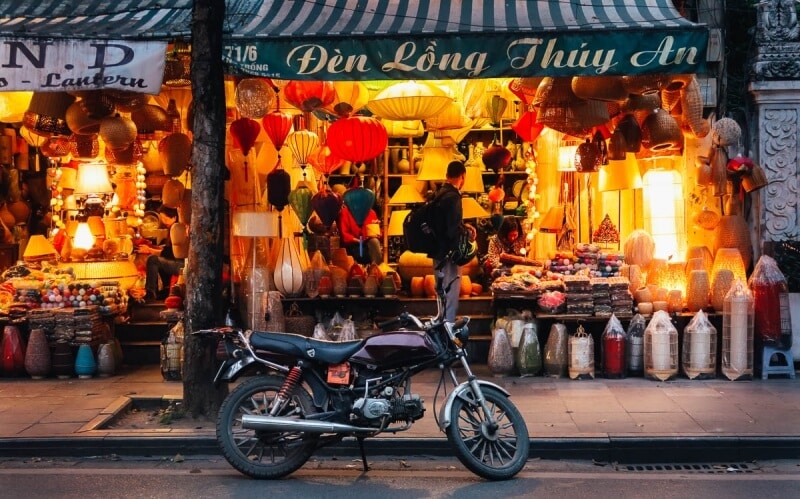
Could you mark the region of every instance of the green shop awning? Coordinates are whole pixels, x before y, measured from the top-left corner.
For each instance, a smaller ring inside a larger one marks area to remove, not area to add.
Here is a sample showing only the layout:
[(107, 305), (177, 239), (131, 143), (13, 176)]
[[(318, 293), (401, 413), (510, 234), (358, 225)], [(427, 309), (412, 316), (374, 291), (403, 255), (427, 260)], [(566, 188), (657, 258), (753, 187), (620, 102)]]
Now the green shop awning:
[[(669, 0), (419, 0), (227, 0), (224, 58), (231, 72), (277, 78), (317, 80), (433, 79), (537, 76), (613, 75), (655, 73), (704, 73), (708, 29), (681, 16)], [(138, 72), (164, 68), (153, 64), (152, 57), (169, 39), (190, 37), (192, 0), (40, 0), (36, 2), (0, 0), (0, 90), (36, 87), (34, 78), (46, 78), (51, 71), (59, 71), (58, 79), (83, 78), (100, 64), (103, 74), (116, 75), (127, 68), (132, 79)], [(74, 66), (79, 56), (88, 61), (77, 74)]]

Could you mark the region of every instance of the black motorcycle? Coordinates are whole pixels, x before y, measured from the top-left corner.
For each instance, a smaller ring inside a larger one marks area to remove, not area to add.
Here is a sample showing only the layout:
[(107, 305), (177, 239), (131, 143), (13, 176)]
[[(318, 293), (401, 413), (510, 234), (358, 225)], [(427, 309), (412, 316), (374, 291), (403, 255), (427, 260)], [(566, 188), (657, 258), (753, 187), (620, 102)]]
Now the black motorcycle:
[[(430, 368), (438, 368), (441, 374), (434, 398), (434, 417), (461, 462), (474, 473), (489, 480), (511, 479), (523, 468), (529, 455), (529, 437), (525, 421), (502, 387), (477, 378), (470, 367), (465, 350), (469, 334), (467, 316), (452, 323), (444, 321), (444, 293), (439, 291), (437, 315), (426, 322), (407, 312), (379, 325), (382, 329), (399, 325), (398, 329), (377, 334), (362, 340), (339, 342), (318, 340), (295, 334), (249, 331), (228, 327), (199, 331), (195, 334), (213, 334), (219, 336), (227, 357), (215, 377), (215, 382), (232, 382), (244, 373), (258, 372), (237, 385), (223, 402), (217, 419), (216, 436), (225, 457), (234, 468), (253, 478), (272, 479), (286, 476), (303, 466), (317, 448), (341, 441), (344, 437), (355, 437), (359, 443), (364, 470), (368, 468), (363, 442), (366, 437), (409, 430), (425, 413), (424, 401), (412, 391), (412, 377)], [(442, 391), (446, 397), (437, 414), (435, 405)]]

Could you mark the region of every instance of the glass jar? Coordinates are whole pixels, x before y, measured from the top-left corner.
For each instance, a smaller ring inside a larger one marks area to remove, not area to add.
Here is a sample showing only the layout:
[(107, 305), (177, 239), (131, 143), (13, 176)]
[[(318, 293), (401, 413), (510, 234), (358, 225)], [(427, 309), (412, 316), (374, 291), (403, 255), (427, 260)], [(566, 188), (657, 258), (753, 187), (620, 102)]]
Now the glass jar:
[(723, 305), (722, 336), (722, 353), (721, 370), (728, 379), (735, 380), (752, 378), (753, 370), (754, 313), (754, 301), (753, 296), (746, 284), (741, 279), (736, 279), (725, 297)]

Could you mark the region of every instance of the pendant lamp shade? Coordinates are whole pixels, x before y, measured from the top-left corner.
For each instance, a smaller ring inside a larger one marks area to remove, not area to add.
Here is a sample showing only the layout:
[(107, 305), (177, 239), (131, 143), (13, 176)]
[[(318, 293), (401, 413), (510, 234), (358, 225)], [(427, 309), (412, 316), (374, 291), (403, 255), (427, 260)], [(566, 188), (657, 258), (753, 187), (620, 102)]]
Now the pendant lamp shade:
[(308, 130), (301, 130), (290, 133), (285, 142), (292, 152), (294, 158), (304, 169), (308, 162), (308, 156), (318, 148), (320, 143), (319, 136), (315, 133)]
[(479, 167), (468, 166), (466, 169), (465, 181), (461, 189), (461, 193), (481, 194), (486, 192), (483, 180), (483, 175)]
[(633, 114), (625, 114), (617, 124), (615, 131), (619, 130), (625, 140), (626, 147), (627, 152), (631, 152), (635, 153), (640, 151), (642, 140), (642, 132), (640, 127)]
[(44, 258), (53, 257), (58, 254), (56, 250), (49, 240), (43, 235), (36, 234), (30, 237), (24, 251), (23, 256), (23, 261), (37, 261)]
[(469, 196), (461, 197), (462, 205), (462, 219), (481, 218), (486, 218), (491, 215), (473, 198)]
[(278, 211), (282, 211), (289, 202), (288, 196), (291, 189), (291, 176), (282, 168), (276, 168), (269, 173), (266, 178), (267, 190), (267, 198), (269, 203), (274, 206)]
[(642, 188), (642, 181), (637, 160), (633, 153), (627, 153), (625, 160), (621, 161), (617, 160), (609, 160), (607, 165), (602, 166), (599, 174), (598, 185), (599, 192), (613, 191), (617, 191)]
[(443, 90), (437, 86), (415, 81), (408, 81), (394, 84), (381, 91), (370, 100), (367, 107), (376, 115), (384, 119), (404, 121), (409, 120), (425, 120), (438, 114), (442, 111), (452, 102), (452, 98)]
[(82, 195), (111, 193), (114, 191), (109, 178), (106, 164), (102, 162), (85, 162), (78, 165), (76, 184), (74, 192), (75, 195)]
[(323, 175), (329, 175), (338, 169), (344, 164), (344, 160), (333, 153), (327, 143), (322, 143), (313, 151), (307, 156), (307, 160), (317, 172)]
[(537, 123), (537, 115), (535, 110), (528, 110), (520, 118), (511, 125), (512, 130), (525, 142), (533, 142), (540, 134), (544, 128), (544, 124)]
[(244, 155), (247, 156), (254, 144), (261, 130), (261, 127), (258, 121), (246, 117), (242, 117), (232, 122), (230, 126), (230, 133), (234, 141), (235, 146), (241, 149)]
[(341, 158), (356, 163), (368, 161), (378, 156), (385, 150), (388, 143), (388, 135), (386, 129), (378, 119), (361, 116), (355, 116), (347, 118), (340, 118), (330, 125), (327, 134), (327, 143), (333, 153)]
[(317, 192), (311, 199), (312, 208), (318, 215), (326, 229), (329, 230), (331, 226), (337, 219), (340, 212), (343, 201), (340, 195), (326, 188)]
[(404, 230), (403, 225), (406, 218), (411, 211), (412, 210), (394, 210), (391, 214), (387, 231), (387, 236), (404, 236)]
[(339, 117), (348, 117), (366, 106), (369, 99), (369, 91), (367, 87), (364, 83), (357, 81), (337, 81), (333, 83), (335, 96), (332, 102), (323, 108), (327, 112)]
[(235, 94), (235, 105), (241, 116), (253, 119), (259, 119), (266, 115), (275, 97), (275, 92), (266, 79), (260, 78), (244, 78), (236, 85)]
[(291, 114), (279, 111), (274, 111), (262, 117), (262, 125), (266, 133), (272, 142), (278, 152), (282, 148), (287, 137), (292, 130), (293, 120)]
[(336, 96), (333, 83), (329, 81), (302, 81), (292, 80), (287, 83), (283, 90), (284, 98), (295, 107), (305, 112), (311, 112), (329, 105), (334, 102)]

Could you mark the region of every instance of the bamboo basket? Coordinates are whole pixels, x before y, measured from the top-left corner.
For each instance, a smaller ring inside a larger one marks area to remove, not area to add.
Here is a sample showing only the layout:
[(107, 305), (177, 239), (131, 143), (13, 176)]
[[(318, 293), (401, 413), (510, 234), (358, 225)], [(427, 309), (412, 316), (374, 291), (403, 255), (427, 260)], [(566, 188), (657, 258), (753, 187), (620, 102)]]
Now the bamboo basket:
[(286, 333), (296, 334), (308, 337), (311, 337), (317, 322), (314, 316), (303, 314), (299, 306), (295, 301), (290, 306), (288, 311), (284, 315), (285, 329)]

